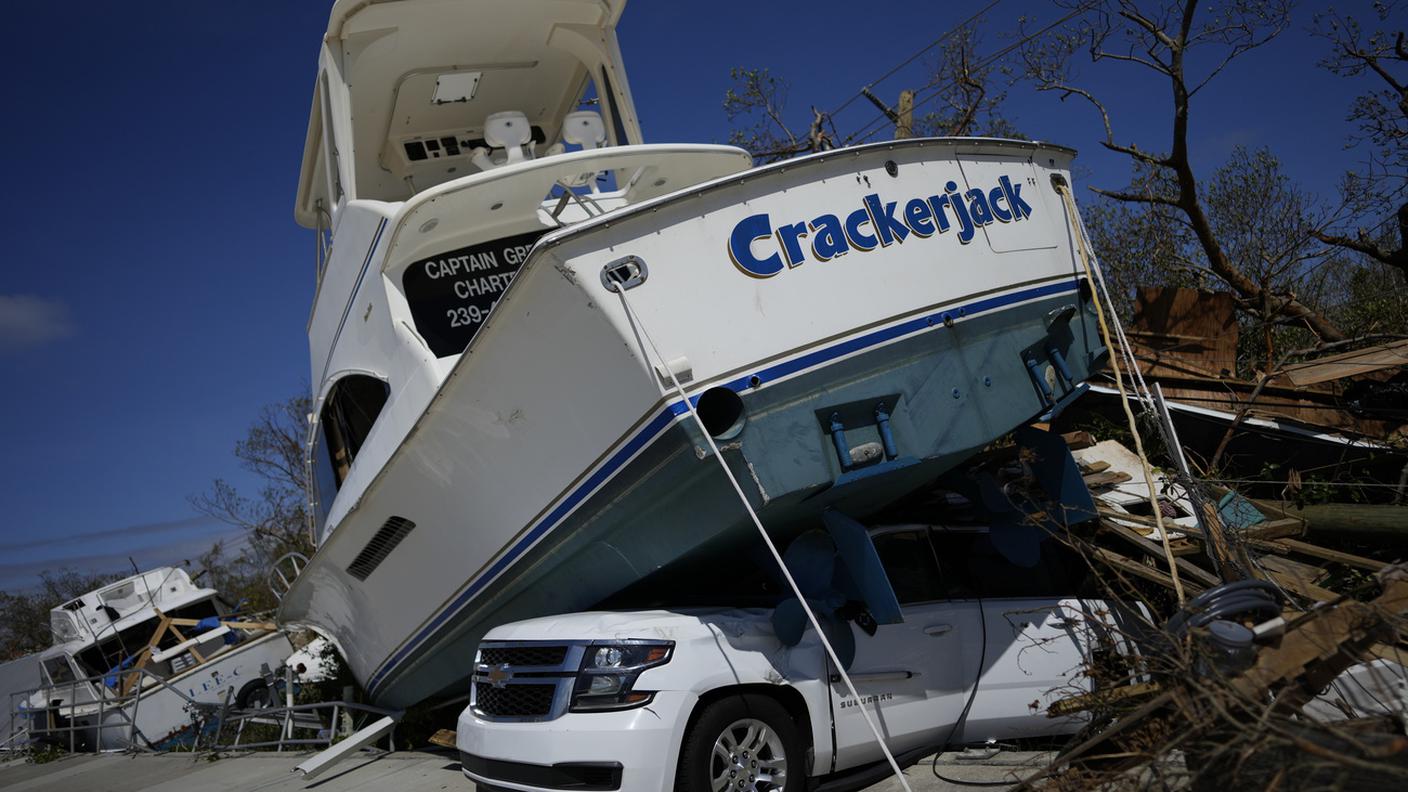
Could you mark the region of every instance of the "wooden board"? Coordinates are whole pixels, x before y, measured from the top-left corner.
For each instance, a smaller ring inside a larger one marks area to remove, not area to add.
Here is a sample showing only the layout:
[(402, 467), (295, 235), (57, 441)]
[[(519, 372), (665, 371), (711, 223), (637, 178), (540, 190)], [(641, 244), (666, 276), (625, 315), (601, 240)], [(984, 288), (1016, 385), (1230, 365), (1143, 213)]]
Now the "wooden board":
[(1377, 345), (1286, 366), (1281, 369), (1282, 376), (1298, 387), (1325, 382), (1388, 368), (1408, 365), (1408, 339)]

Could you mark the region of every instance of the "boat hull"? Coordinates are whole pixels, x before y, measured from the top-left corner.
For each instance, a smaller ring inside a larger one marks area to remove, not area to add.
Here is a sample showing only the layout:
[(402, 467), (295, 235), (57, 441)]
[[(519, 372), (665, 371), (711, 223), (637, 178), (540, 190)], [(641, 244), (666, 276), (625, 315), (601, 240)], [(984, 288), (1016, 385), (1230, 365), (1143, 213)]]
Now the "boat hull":
[[(49, 713), (42, 709), (36, 710), (36, 722), (30, 733), (65, 747), (70, 741), (68, 725), (74, 726), (73, 744), (84, 749), (98, 751), (134, 748), (165, 750), (181, 745), (191, 745), (195, 738), (195, 726), (202, 715), (191, 706), (193, 702), (214, 709), (228, 703), (234, 706), (244, 687), (279, 669), (293, 650), (287, 634), (275, 632), (248, 640), (160, 684), (152, 684), (135, 697), (124, 699), (121, 705), (100, 706), (97, 702), (58, 706)], [(42, 725), (52, 718), (66, 727), (49, 731)]]
[[(770, 532), (783, 541), (833, 506), (861, 516), (929, 481), (1076, 390), (1100, 355), (1092, 309), (1085, 301), (1060, 199), (1040, 192), (1051, 173), (1063, 173), (1070, 153), (1053, 149), (1046, 168), (1034, 163), (1034, 148), (977, 144), (977, 156), (939, 145), (878, 148), (747, 174), (617, 219), (610, 215), (542, 241), (414, 426), (356, 496), (340, 495), (323, 545), (283, 600), (280, 618), (328, 633), (374, 700), (399, 707), (454, 688), (467, 677), (479, 635), (506, 621), (588, 608), (624, 587), (712, 546), (748, 541), (754, 528), (664, 371), (674, 371), (693, 402), (712, 391), (737, 396), (739, 420), (718, 430), (722, 454)], [(909, 195), (944, 194), (945, 184), (980, 182), (985, 168), (991, 181), (1021, 178), (1035, 211), (1011, 237), (978, 227), (966, 242), (937, 233), (881, 247), (874, 215)], [(764, 214), (774, 223), (823, 214), (833, 205), (866, 207), (871, 195), (881, 208), (868, 211), (875, 247), (763, 276), (739, 271), (767, 255), (769, 242), (750, 228), (751, 246), (730, 245), (742, 224)], [(649, 263), (649, 277), (626, 293), (631, 311), (601, 283), (600, 270), (627, 254)], [(370, 570), (355, 565), (388, 526), (414, 523)]]

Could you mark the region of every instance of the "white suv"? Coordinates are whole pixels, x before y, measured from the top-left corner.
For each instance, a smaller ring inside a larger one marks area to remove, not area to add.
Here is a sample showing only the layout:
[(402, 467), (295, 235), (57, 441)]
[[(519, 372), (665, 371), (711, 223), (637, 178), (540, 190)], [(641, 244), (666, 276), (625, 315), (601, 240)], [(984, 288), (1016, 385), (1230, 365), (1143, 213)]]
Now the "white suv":
[(782, 790), (799, 792), (821, 777), (840, 788), (858, 788), (881, 779), (890, 771), (858, 707), (867, 707), (903, 764), (950, 744), (1054, 735), (1079, 729), (1078, 719), (1047, 717), (1050, 702), (1091, 688), (1084, 672), (1093, 664), (1132, 654), (1119, 609), (1103, 601), (1080, 598), (1085, 565), (1053, 541), (1044, 542), (1041, 562), (1033, 568), (1016, 567), (994, 550), (985, 529), (901, 526), (872, 530), (870, 536), (901, 608), (903, 623), (877, 625), (862, 616), (845, 626), (854, 633), (855, 654), (848, 670), (862, 701), (850, 696), (810, 628), (796, 646), (784, 646), (773, 629), (771, 608), (662, 609), (576, 613), (517, 622), (491, 630), (479, 647), (470, 706), (460, 715), (457, 739), (465, 774), (484, 790)]

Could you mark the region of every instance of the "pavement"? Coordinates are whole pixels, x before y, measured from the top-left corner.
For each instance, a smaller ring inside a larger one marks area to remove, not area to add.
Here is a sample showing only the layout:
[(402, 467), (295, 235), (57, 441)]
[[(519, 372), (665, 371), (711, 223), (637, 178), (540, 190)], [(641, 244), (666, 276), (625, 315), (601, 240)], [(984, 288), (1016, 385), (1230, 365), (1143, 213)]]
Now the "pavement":
[[(313, 780), (291, 772), (309, 753), (250, 752), (211, 759), (202, 754), (77, 755), (42, 764), (0, 759), (0, 790), (7, 792), (220, 792), (270, 791), (367, 792), (386, 790), (397, 792), (474, 792), (471, 784), (461, 773), (457, 756), (452, 751), (434, 752), (405, 751), (388, 754), (364, 753), (344, 760)], [(1013, 751), (986, 758), (961, 758), (955, 753), (940, 754), (938, 773), (956, 781), (999, 783), (1027, 776), (1042, 767), (1052, 754)], [(942, 781), (933, 774), (930, 756), (905, 771), (912, 792), (973, 792), (974, 787)], [(901, 785), (893, 778), (870, 788), (871, 792), (901, 792)]]

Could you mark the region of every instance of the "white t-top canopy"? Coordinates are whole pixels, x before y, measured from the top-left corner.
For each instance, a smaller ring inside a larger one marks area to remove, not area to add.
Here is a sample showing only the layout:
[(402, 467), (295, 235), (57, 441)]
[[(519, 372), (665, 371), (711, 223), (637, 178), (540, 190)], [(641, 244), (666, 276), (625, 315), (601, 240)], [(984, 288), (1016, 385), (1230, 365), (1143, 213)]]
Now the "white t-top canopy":
[(298, 223), (315, 228), (349, 198), (400, 201), (427, 187), (476, 172), (472, 150), (484, 144), (484, 120), (494, 113), (521, 112), (531, 127), (532, 145), (541, 150), (561, 139), (563, 118), (576, 109), (585, 92), (593, 89), (612, 145), (642, 142), (614, 31), (626, 0), (339, 0), (334, 4), (323, 44), (294, 212)]

